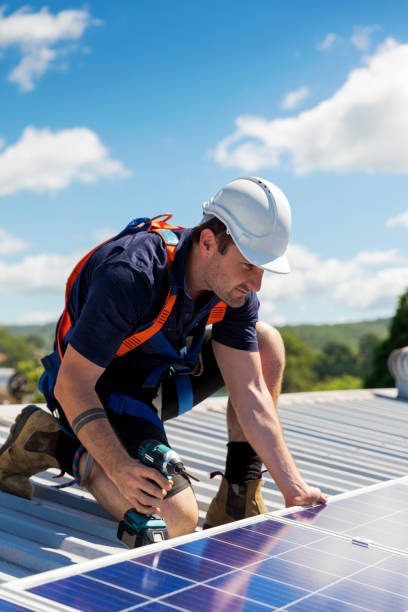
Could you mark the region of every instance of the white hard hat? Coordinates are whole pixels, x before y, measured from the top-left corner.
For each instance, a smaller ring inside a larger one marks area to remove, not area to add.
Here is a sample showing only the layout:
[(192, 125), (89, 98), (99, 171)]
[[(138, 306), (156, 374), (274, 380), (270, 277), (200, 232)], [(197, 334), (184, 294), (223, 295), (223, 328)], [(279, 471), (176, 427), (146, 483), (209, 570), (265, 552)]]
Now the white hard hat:
[(283, 192), (274, 184), (266, 180), (256, 177), (242, 177), (233, 180), (224, 187), (211, 199), (203, 204), (204, 222), (212, 216), (216, 217), (224, 223), (235, 244), (246, 259), (255, 265), (269, 271), (280, 273), (290, 273), (289, 263), (285, 254), (287, 249), (291, 222), (291, 215), (289, 202)]

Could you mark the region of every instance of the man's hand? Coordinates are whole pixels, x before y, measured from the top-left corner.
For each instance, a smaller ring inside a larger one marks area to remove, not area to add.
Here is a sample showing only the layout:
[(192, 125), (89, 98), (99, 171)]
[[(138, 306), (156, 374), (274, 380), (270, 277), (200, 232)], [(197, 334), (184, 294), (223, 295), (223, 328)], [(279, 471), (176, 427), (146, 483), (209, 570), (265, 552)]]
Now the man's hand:
[(301, 485), (295, 488), (299, 489), (295, 492), (292, 491), (288, 494), (284, 494), (286, 508), (287, 507), (308, 505), (323, 504), (327, 502), (327, 497), (321, 492), (319, 488), (309, 486), (305, 482)]
[(160, 514), (160, 508), (159, 506), (163, 499), (171, 489), (173, 485), (172, 481), (168, 479), (156, 469), (146, 466), (137, 459), (130, 458), (127, 462), (119, 465), (111, 476), (120, 492), (137, 511), (147, 515), (156, 514)]

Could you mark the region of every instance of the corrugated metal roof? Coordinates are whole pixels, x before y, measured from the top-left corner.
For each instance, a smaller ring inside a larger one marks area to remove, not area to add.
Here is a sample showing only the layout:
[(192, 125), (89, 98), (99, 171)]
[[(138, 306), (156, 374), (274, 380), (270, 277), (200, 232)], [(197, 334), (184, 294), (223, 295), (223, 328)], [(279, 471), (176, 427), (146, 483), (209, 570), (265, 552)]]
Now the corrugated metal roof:
[[(395, 399), (396, 390), (331, 392), (281, 395), (279, 411), (288, 444), (305, 479), (311, 484), (319, 486), (330, 496), (407, 474), (408, 464), (408, 403)], [(65, 490), (55, 489), (52, 477), (57, 471), (50, 470), (35, 477), (36, 490), (33, 501), (23, 500), (0, 492), (0, 505), (2, 520), (0, 526), (0, 582), (123, 550), (116, 538), (116, 523), (109, 518), (89, 494), (75, 487)], [(210, 472), (224, 469), (227, 437), (225, 423), (226, 398), (219, 397), (208, 400), (192, 411), (166, 424), (169, 440), (182, 457), (189, 471), (200, 478), (200, 482), (194, 484), (202, 521), (209, 503), (218, 488), (219, 478), (210, 479)], [(265, 474), (264, 497), (270, 511), (281, 508), (284, 500), (269, 475)], [(0, 406), (0, 444), (4, 441), (15, 415), (21, 407)]]

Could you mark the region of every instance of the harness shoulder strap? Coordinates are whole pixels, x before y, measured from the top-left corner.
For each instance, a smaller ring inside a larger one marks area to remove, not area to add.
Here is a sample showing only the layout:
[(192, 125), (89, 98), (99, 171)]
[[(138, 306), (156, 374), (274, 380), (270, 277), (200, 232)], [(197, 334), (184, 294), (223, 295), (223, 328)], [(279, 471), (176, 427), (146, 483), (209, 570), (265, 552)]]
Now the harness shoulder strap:
[[(173, 216), (167, 212), (166, 214), (155, 217), (151, 220), (152, 222), (148, 230), (150, 232), (154, 232), (160, 236), (165, 244), (167, 257), (167, 270), (169, 271), (170, 268), (175, 256), (177, 247), (179, 241), (178, 236), (174, 233), (173, 229), (183, 229), (183, 226), (174, 226), (166, 222)], [(164, 219), (160, 218), (164, 217)]]
[[(173, 229), (183, 229), (182, 226), (174, 226), (166, 222), (171, 218), (171, 214), (167, 213), (150, 219), (146, 218), (138, 218), (131, 221), (123, 231), (98, 245), (85, 255), (76, 265), (68, 278), (66, 285), (65, 298), (65, 308), (58, 325), (56, 336), (58, 352), (62, 360), (63, 354), (63, 347), (66, 336), (72, 326), (72, 322), (68, 310), (68, 299), (71, 291), (74, 285), (81, 273), (85, 265), (93, 253), (105, 244), (117, 238), (128, 231), (141, 231), (143, 230), (159, 234), (166, 246), (167, 260), (168, 271), (174, 259), (178, 242), (178, 238)], [(141, 332), (144, 339), (139, 342), (136, 346), (147, 340), (161, 328), (167, 319), (174, 305), (176, 296), (170, 296), (170, 292), (165, 303), (157, 318), (153, 321), (151, 326)], [(154, 326), (151, 335), (147, 332)], [(133, 336), (124, 341), (129, 341)], [(128, 351), (124, 351), (119, 354), (123, 354)], [(122, 345), (117, 354), (122, 349)], [(155, 325), (156, 321), (159, 326)]]
[(79, 276), (84, 266), (94, 252), (104, 244), (113, 238), (110, 238), (97, 246), (89, 252), (78, 262), (69, 276), (66, 283), (65, 298), (65, 307), (59, 322), (56, 337), (58, 350), (61, 360), (63, 355), (63, 346), (64, 340), (69, 330), (71, 329), (72, 325), (71, 319), (68, 310), (68, 301), (69, 295), (75, 282)]
[(178, 294), (173, 293), (171, 288), (165, 302), (159, 314), (149, 326), (141, 331), (136, 332), (124, 340), (120, 346), (116, 354), (118, 356), (122, 356), (150, 339), (159, 332), (167, 320), (174, 306)]
[(224, 301), (219, 301), (212, 309), (209, 314), (206, 325), (211, 325), (219, 322), (223, 320), (226, 311), (227, 305)]

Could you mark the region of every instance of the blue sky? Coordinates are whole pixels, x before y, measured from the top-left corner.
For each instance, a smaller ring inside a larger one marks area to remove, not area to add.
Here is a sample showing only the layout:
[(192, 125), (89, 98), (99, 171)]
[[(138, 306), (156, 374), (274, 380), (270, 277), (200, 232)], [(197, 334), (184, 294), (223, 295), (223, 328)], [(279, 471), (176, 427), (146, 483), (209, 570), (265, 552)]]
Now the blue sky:
[(266, 274), (261, 295), (262, 317), (274, 324), (353, 321), (393, 315), (398, 295), (408, 287), (408, 6), (406, 2), (276, 2), (208, 1), (68, 2), (10, 2), (0, 11), (0, 209), (0, 324), (54, 321), (62, 308), (65, 279), (76, 260), (99, 241), (121, 229), (131, 218), (169, 211), (177, 224), (192, 226), (201, 218), (201, 204), (232, 178), (250, 174), (266, 177), (284, 190), (292, 206), (293, 226), (289, 256), (293, 271), (289, 276)]

